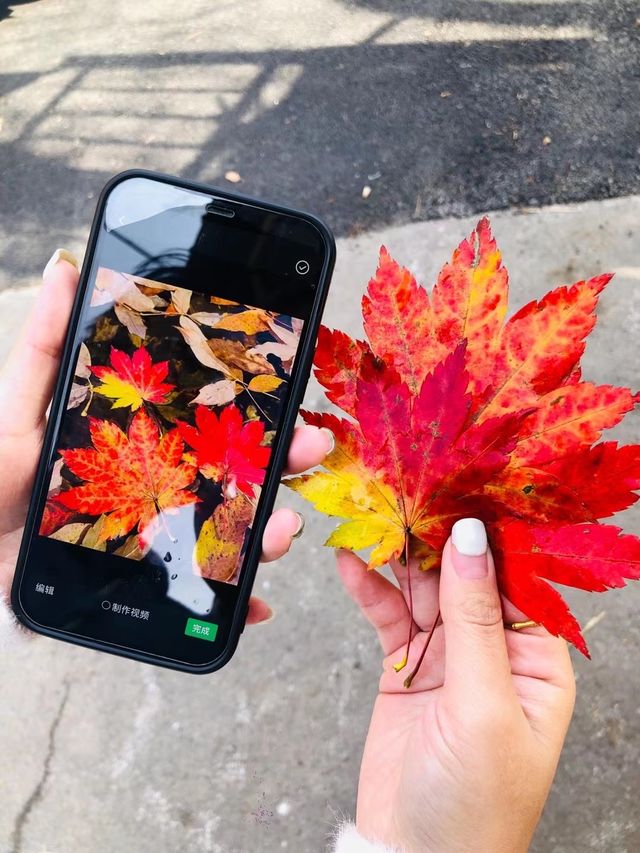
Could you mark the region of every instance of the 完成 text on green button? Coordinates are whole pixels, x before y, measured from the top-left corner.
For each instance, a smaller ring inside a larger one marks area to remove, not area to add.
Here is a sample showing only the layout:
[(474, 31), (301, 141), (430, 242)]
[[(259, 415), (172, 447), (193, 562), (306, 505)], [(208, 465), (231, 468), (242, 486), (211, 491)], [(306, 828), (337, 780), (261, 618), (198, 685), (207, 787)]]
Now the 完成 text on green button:
[(185, 629), (185, 635), (210, 641), (215, 641), (218, 629), (218, 625), (214, 623), (210, 623), (192, 618), (188, 618)]

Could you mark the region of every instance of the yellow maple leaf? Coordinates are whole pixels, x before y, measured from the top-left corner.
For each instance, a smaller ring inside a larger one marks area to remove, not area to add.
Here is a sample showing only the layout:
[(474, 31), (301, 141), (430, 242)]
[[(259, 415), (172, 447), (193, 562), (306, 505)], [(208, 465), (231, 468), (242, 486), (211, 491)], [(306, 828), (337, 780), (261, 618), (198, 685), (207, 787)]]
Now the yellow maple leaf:
[(368, 568), (373, 569), (386, 563), (395, 554), (401, 551), (405, 540), (405, 528), (396, 497), (392, 489), (381, 480), (373, 478), (365, 481), (342, 446), (338, 446), (323, 463), (329, 470), (290, 479), (285, 482), (322, 512), (348, 519), (337, 527), (325, 544), (334, 547), (363, 548), (376, 545), (370, 555)]
[(195, 572), (204, 577), (221, 581), (230, 581), (236, 571), (244, 542), (246, 530), (252, 523), (254, 511), (252, 504), (244, 494), (239, 493), (236, 497), (226, 500), (216, 507), (211, 517), (203, 523), (193, 552), (193, 565)]

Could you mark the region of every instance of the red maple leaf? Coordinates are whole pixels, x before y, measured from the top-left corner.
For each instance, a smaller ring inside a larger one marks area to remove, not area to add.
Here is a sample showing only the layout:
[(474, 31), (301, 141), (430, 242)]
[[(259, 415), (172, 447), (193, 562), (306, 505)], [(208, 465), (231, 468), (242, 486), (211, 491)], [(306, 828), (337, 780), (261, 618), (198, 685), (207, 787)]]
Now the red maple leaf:
[(137, 528), (142, 549), (151, 540), (160, 527), (164, 513), (174, 514), (181, 507), (198, 501), (196, 494), (188, 489), (197, 474), (195, 465), (182, 461), (184, 446), (176, 428), (161, 436), (155, 421), (142, 409), (133, 418), (126, 435), (117, 424), (106, 420), (90, 419), (90, 431), (93, 447), (60, 451), (66, 467), (85, 483), (60, 492), (56, 499), (62, 505), (81, 513), (96, 516), (106, 514), (97, 541), (101, 542), (126, 535), (133, 527)]
[(582, 381), (579, 363), (593, 325), (598, 297), (611, 277), (606, 275), (553, 290), (540, 300), (527, 304), (506, 322), (508, 278), (487, 219), (483, 219), (443, 268), (431, 295), (382, 248), (378, 268), (363, 298), (363, 319), (368, 341), (354, 341), (342, 332), (321, 328), (314, 369), (329, 398), (350, 417), (346, 420), (327, 413), (302, 413), (307, 422), (332, 429), (337, 443), (321, 470), (287, 482), (323, 512), (346, 519), (327, 540), (328, 545), (356, 549), (374, 546), (367, 566), (373, 570), (393, 558), (419, 557), (422, 570), (438, 567), (444, 544), (455, 521), (470, 514), (484, 520), (495, 552), (498, 582), (505, 595), (532, 619), (589, 654), (578, 624), (550, 582), (596, 591), (624, 585), (626, 579), (640, 579), (640, 540), (597, 521), (635, 503), (640, 485), (640, 446), (620, 447), (613, 442), (597, 443), (604, 429), (616, 425), (638, 400), (628, 389)]
[(252, 485), (264, 483), (265, 470), (270, 457), (270, 448), (262, 444), (264, 437), (264, 423), (259, 420), (251, 420), (244, 424), (240, 409), (231, 403), (222, 410), (219, 417), (205, 406), (197, 405), (195, 413), (195, 427), (183, 422), (177, 422), (177, 427), (182, 438), (194, 450), (198, 467), (204, 476), (222, 484), (224, 496), (233, 497), (237, 489), (250, 497), (254, 496)]
[(111, 366), (93, 366), (90, 371), (103, 383), (95, 388), (95, 392), (115, 400), (111, 408), (131, 407), (132, 411), (137, 411), (144, 401), (157, 404), (165, 404), (167, 395), (176, 387), (164, 381), (168, 374), (168, 360), (153, 364), (151, 357), (145, 347), (139, 347), (132, 357), (112, 346), (110, 356)]

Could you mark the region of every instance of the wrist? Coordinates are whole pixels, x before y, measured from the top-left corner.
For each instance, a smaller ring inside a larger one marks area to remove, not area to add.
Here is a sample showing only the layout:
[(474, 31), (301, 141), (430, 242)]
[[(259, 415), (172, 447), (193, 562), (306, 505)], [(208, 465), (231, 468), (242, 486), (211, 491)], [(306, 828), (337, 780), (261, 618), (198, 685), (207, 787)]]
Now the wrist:
[(18, 647), (26, 642), (33, 634), (18, 623), (11, 607), (10, 600), (9, 589), (6, 594), (4, 587), (0, 587), (0, 652), (6, 652)]
[(396, 846), (389, 846), (384, 843), (361, 832), (355, 824), (348, 822), (344, 822), (338, 827), (335, 833), (335, 845), (332, 849), (332, 853), (406, 853), (403, 848)]

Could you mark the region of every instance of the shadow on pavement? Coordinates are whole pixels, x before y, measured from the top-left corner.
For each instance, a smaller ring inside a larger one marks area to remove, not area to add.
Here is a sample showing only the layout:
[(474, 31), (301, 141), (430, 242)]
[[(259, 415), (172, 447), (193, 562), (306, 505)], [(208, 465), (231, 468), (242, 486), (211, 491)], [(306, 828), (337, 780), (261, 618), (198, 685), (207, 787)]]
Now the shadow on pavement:
[[(243, 176), (240, 190), (296, 204), (323, 215), (340, 235), (391, 223), (499, 208), (620, 195), (639, 190), (638, 152), (640, 141), (635, 113), (626, 109), (640, 100), (640, 69), (636, 59), (640, 30), (622, 11), (634, 4), (453, 2), (430, 4), (433, 19), (411, 17), (425, 5), (403, 0), (358, 0), (361, 4), (393, 15), (367, 42), (355, 46), (257, 52), (175, 52), (159, 55), (73, 56), (41, 75), (0, 74), (0, 92), (17, 99), (45, 87), (47, 92), (18, 137), (0, 148), (0, 163), (5, 191), (12, 200), (13, 231), (37, 232), (56, 222), (87, 222), (89, 211), (79, 209), (115, 171), (136, 166), (172, 171), (193, 179), (223, 184), (225, 171), (235, 169)], [(432, 25), (456, 20), (453, 33)], [(372, 187), (368, 200), (361, 197), (364, 185)]]

